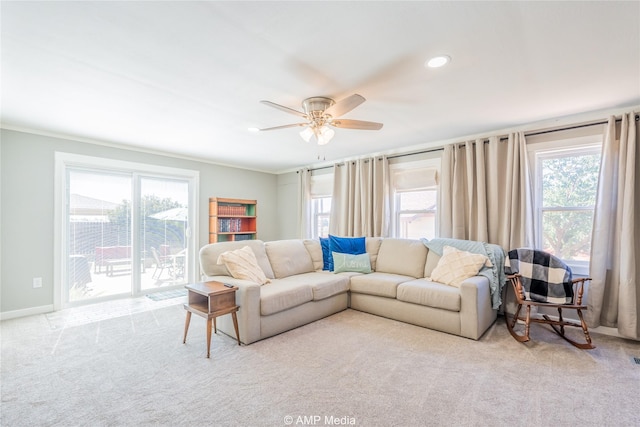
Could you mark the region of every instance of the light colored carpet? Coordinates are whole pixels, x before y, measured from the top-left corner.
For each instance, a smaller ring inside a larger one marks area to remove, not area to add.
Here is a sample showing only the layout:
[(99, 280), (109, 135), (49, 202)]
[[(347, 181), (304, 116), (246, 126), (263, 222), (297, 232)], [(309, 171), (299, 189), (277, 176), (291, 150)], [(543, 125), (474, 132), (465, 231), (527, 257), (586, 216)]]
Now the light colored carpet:
[(640, 425), (640, 367), (632, 359), (640, 355), (640, 343), (594, 334), (597, 350), (577, 350), (536, 324), (532, 330), (533, 344), (519, 344), (510, 337), (501, 318), (478, 342), (350, 310), (249, 346), (238, 346), (234, 338), (220, 334), (212, 338), (211, 360), (205, 358), (205, 321), (194, 315), (186, 345), (181, 344), (185, 314), (181, 305), (173, 305), (98, 322), (61, 327), (51, 324), (45, 315), (2, 321), (1, 352), (1, 426), (228, 426), (335, 425), (341, 421), (361, 426), (486, 426), (490, 425), (531, 426), (625, 426)]

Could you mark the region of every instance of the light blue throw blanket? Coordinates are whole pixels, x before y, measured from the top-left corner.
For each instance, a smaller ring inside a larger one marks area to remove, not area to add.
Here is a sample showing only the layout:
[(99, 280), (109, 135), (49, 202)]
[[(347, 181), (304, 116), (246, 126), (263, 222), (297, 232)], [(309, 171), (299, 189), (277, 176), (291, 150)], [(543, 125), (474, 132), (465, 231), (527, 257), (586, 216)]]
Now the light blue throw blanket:
[(492, 267), (483, 267), (478, 274), (488, 278), (490, 285), (490, 292), (492, 300), (492, 309), (498, 309), (502, 303), (501, 298), (502, 289), (506, 280), (506, 276), (504, 272), (505, 254), (503, 249), (498, 245), (474, 241), (445, 238), (437, 238), (429, 240), (423, 238), (421, 240), (427, 248), (442, 257), (444, 246), (450, 246), (460, 250), (479, 254), (487, 256), (491, 262)]

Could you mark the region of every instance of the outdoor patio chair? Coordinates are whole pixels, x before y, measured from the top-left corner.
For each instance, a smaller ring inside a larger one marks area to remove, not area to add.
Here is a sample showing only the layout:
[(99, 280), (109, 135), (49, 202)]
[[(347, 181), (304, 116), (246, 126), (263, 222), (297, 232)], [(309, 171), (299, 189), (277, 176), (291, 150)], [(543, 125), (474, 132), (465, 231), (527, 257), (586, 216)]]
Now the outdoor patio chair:
[(160, 257), (156, 248), (151, 246), (151, 251), (153, 255), (155, 262), (155, 269), (152, 275), (152, 278), (158, 280), (162, 274), (165, 269), (169, 272), (170, 276), (173, 276), (173, 263), (171, 259), (167, 257)]
[[(572, 279), (571, 269), (560, 259), (548, 253), (537, 250), (524, 248), (511, 250), (508, 255), (509, 266), (505, 270), (508, 279), (512, 285), (515, 293), (517, 307), (514, 316), (505, 311), (507, 328), (513, 337), (520, 342), (526, 342), (530, 340), (530, 323), (537, 323), (548, 324), (561, 337), (579, 349), (594, 349), (582, 311), (588, 309), (582, 302), (585, 283), (592, 279), (588, 278)], [(578, 342), (568, 337), (565, 333), (565, 326), (582, 328), (585, 342)], [(548, 315), (543, 313), (541, 317), (532, 316), (531, 307), (557, 308), (558, 316), (557, 320)], [(580, 323), (563, 318), (562, 309), (575, 309)], [(524, 322), (524, 333), (517, 333), (515, 329), (517, 320)], [(525, 306), (525, 315), (521, 316), (520, 311)]]

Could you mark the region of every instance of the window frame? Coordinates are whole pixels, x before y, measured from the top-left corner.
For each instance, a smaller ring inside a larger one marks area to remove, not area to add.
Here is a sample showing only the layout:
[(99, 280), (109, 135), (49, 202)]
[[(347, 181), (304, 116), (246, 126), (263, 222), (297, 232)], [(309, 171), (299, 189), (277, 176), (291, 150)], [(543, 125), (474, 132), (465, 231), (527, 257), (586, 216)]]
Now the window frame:
[[(66, 240), (64, 236), (68, 235), (68, 226), (66, 220), (69, 203), (67, 199), (68, 177), (69, 171), (76, 170), (102, 171), (109, 174), (119, 174), (129, 176), (135, 183), (132, 188), (132, 235), (138, 235), (138, 223), (137, 218), (139, 210), (138, 201), (140, 197), (139, 191), (141, 178), (175, 179), (189, 181), (189, 207), (188, 226), (186, 232), (188, 240), (187, 248), (189, 261), (185, 268), (185, 279), (189, 282), (193, 282), (198, 273), (197, 259), (199, 228), (199, 171), (195, 170), (176, 168), (151, 164), (55, 151), (54, 204), (54, 310), (82, 304), (69, 302), (64, 288), (67, 282), (68, 272), (65, 260), (67, 249), (64, 244)], [(147, 291), (140, 288), (140, 283), (134, 283), (132, 296), (142, 295)], [(137, 274), (139, 266), (136, 262), (132, 266), (132, 274)], [(136, 242), (134, 238), (133, 250), (136, 251)]]
[[(394, 190), (394, 198), (393, 211), (394, 220), (393, 233), (395, 238), (408, 238), (410, 237), (404, 236), (400, 228), (402, 224), (401, 217), (404, 214), (427, 214), (432, 213), (434, 216), (434, 238), (438, 235), (438, 228), (439, 223), (438, 212), (439, 188), (434, 188), (409, 190)], [(401, 203), (401, 196), (405, 193), (412, 193), (423, 192), (431, 191), (435, 193), (436, 204), (434, 209), (412, 209), (402, 210), (400, 205)]]
[[(568, 137), (528, 144), (529, 160), (532, 173), (533, 191), (533, 210), (534, 232), (533, 241), (536, 248), (543, 248), (543, 232), (542, 221), (545, 212), (565, 212), (569, 211), (580, 212), (594, 212), (595, 207), (566, 206), (558, 207), (543, 207), (542, 165), (545, 160), (589, 154), (601, 154), (603, 139), (601, 132), (600, 134), (586, 135), (575, 137)], [(571, 268), (573, 273), (580, 276), (588, 276), (590, 260), (585, 261), (562, 259)]]
[(331, 170), (324, 170), (330, 168), (321, 168), (321, 170), (313, 170), (309, 178), (309, 191), (308, 198), (301, 203), (306, 203), (302, 208), (309, 223), (306, 227), (305, 233), (310, 235), (304, 236), (305, 238), (320, 239), (318, 234), (320, 217), (327, 217), (330, 223), (331, 209), (327, 212), (318, 212), (318, 204), (322, 205), (321, 199), (329, 199), (329, 204), (331, 204), (333, 184), (334, 177)]
[[(401, 223), (400, 218), (402, 214), (423, 213), (434, 213), (435, 220), (434, 227), (434, 235), (436, 238), (439, 234), (439, 220), (438, 209), (440, 202), (440, 192), (439, 183), (433, 186), (404, 189), (398, 190), (393, 179), (395, 171), (408, 170), (423, 169), (427, 174), (429, 170), (435, 170), (437, 176), (439, 176), (441, 167), (441, 157), (431, 158), (426, 159), (395, 163), (390, 165), (390, 170), (392, 178), (390, 184), (390, 194), (392, 202), (390, 205), (390, 218), (391, 222), (390, 227), (390, 233), (392, 237), (398, 238), (402, 238), (400, 229)], [(413, 210), (400, 210), (400, 203), (401, 193), (414, 192), (418, 191), (436, 191), (435, 198), (436, 202), (435, 209)]]
[(331, 211), (331, 207), (327, 212), (317, 210), (318, 207), (324, 204), (324, 201), (328, 199), (330, 206), (332, 197), (331, 195), (327, 196), (316, 196), (311, 198), (311, 206), (312, 228), (312, 239), (318, 239), (321, 237), (328, 237), (328, 231), (326, 236), (321, 236), (318, 232), (320, 229), (320, 222), (322, 218), (326, 218), (330, 224)]

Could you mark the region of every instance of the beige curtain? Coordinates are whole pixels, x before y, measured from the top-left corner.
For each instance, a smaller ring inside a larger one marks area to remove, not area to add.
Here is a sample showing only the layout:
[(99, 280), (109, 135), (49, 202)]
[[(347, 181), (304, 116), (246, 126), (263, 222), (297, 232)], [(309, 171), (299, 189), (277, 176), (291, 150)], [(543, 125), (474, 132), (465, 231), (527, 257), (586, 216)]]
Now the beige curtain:
[(532, 246), (533, 231), (531, 185), (524, 134), (520, 131), (502, 139), (495, 137), (446, 146), (442, 159), (440, 193), (440, 236), (454, 238), (481, 241), (500, 245), (507, 251), (514, 248)]
[(331, 216), (330, 221), (330, 234), (344, 236), (386, 237), (388, 233), (389, 195), (389, 169), (387, 156), (346, 162), (334, 165), (334, 177)]
[(313, 226), (312, 211), (311, 182), (312, 172), (308, 169), (298, 169), (299, 207), (298, 211), (299, 225), (299, 232), (300, 238), (310, 238), (313, 234), (312, 228)]
[(617, 125), (614, 117), (610, 118), (605, 131), (593, 227), (590, 266), (590, 275), (592, 279), (587, 294), (587, 321), (590, 327), (604, 326), (616, 328), (621, 336), (638, 340), (640, 329), (639, 315), (640, 299), (639, 279), (640, 251), (640, 171), (640, 152), (637, 148), (639, 133), (634, 114), (630, 113), (622, 115), (622, 120)]

